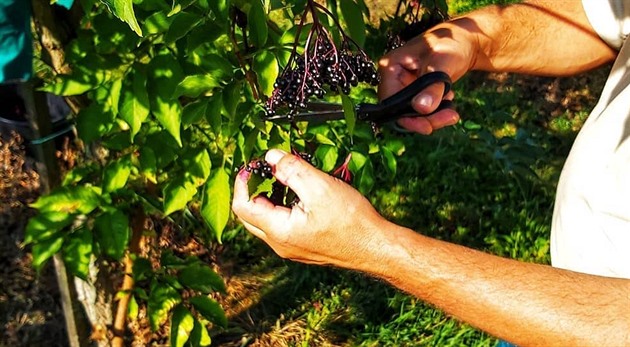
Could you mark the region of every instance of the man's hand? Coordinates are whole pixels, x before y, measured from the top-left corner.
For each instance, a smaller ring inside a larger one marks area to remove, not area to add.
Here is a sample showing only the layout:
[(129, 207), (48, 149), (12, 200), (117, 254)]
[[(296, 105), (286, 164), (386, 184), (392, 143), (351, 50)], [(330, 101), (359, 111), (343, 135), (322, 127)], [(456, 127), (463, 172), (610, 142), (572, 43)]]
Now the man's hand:
[(275, 205), (264, 196), (255, 197), (250, 200), (247, 184), (250, 173), (243, 169), (236, 177), (232, 209), (249, 231), (270, 245), (281, 257), (306, 263), (334, 265), (354, 269), (361, 256), (370, 254), (376, 240), (388, 222), (376, 212), (367, 199), (349, 185), (315, 168), (299, 157), (279, 150), (270, 150), (264, 159), (272, 166), (275, 178), (290, 188), (298, 195), (300, 202), (292, 208)]
[[(466, 24), (461, 21), (454, 21), (441, 24), (430, 30), (425, 34), (410, 41), (405, 45), (389, 53), (379, 61), (379, 70), (381, 77), (381, 83), (379, 87), (379, 98), (383, 99), (392, 95), (411, 83), (420, 76), (433, 71), (442, 71), (448, 74), (455, 82), (472, 67), (476, 53), (471, 35), (460, 27)], [(425, 116), (401, 118), (398, 122), (403, 128), (422, 134), (429, 134), (438, 129), (458, 123), (459, 116), (456, 111), (447, 109), (426, 117)], [(439, 105), (443, 98), (444, 90), (444, 85), (436, 84), (427, 88), (416, 96), (411, 104), (420, 115), (433, 112)], [(444, 99), (452, 100), (455, 94), (451, 91), (445, 95)]]

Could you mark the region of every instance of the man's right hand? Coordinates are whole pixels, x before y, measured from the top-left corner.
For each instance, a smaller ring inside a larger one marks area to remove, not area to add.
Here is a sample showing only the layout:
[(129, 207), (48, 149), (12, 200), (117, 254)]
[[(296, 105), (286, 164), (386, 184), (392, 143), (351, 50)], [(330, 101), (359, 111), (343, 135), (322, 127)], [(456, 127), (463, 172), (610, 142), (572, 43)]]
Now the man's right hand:
[[(379, 70), (381, 77), (381, 82), (379, 86), (379, 98), (384, 99), (396, 93), (419, 77), (429, 72), (436, 71), (446, 72), (454, 82), (471, 69), (475, 60), (476, 48), (470, 31), (463, 29), (468, 23), (464, 20), (455, 20), (451, 22), (443, 23), (431, 29), (421, 36), (417, 37), (401, 47), (385, 55), (379, 62)], [(459, 114), (453, 110), (447, 109), (428, 116), (412, 117), (401, 118), (398, 122), (403, 128), (422, 134), (428, 134), (443, 127), (455, 124), (459, 121)], [(443, 96), (444, 92), (444, 84), (435, 84), (425, 89), (413, 99), (412, 106), (420, 115), (432, 113), (439, 105), (442, 99), (452, 100), (455, 95), (452, 91)]]

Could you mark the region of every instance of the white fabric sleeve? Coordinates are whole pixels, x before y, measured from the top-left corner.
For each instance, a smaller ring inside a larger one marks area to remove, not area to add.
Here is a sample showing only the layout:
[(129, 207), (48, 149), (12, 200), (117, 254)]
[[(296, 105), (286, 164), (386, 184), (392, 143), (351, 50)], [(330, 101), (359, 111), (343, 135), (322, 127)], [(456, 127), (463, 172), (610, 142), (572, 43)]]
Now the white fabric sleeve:
[(581, 0), (589, 21), (592, 26), (601, 38), (611, 46), (619, 49), (630, 33), (630, 0)]

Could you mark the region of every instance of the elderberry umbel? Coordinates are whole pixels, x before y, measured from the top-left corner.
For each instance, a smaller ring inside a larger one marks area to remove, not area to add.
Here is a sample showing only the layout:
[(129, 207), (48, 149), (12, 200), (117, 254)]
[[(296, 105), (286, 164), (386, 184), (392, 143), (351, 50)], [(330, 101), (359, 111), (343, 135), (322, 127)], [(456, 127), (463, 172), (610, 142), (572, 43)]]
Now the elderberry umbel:
[[(297, 110), (306, 108), (306, 103), (310, 97), (323, 98), (327, 92), (348, 94), (352, 88), (362, 82), (377, 86), (379, 78), (374, 64), (364, 51), (344, 32), (337, 20), (328, 9), (312, 0), (308, 0), (304, 13), (298, 27), (298, 32), (292, 53), (287, 64), (276, 80), (273, 91), (265, 106), (267, 116), (273, 116), (279, 108), (286, 108), (289, 115), (295, 114)], [(330, 33), (320, 22), (318, 18), (322, 13), (332, 18), (341, 35), (340, 45), (336, 45)], [(300, 35), (299, 31), (305, 26), (304, 20), (310, 15), (313, 21), (306, 40), (302, 54), (297, 53), (297, 45)]]
[(262, 178), (271, 178), (272, 176), (272, 168), (266, 161), (262, 160), (254, 160), (246, 165), (245, 170), (261, 177)]

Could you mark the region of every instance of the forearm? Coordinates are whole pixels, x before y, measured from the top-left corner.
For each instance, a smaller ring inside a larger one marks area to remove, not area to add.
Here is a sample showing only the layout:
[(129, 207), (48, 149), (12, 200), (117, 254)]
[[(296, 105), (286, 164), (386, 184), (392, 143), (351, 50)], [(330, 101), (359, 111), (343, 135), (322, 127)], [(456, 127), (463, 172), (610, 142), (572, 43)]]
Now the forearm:
[(601, 65), (614, 59), (616, 52), (605, 44), (593, 29), (588, 21), (580, 0), (545, 0), (541, 1), (528, 1), (518, 4), (503, 6), (489, 6), (447, 23), (445, 27), (451, 25), (469, 32), (477, 46), (476, 55), (471, 67), (474, 70), (515, 72), (531, 74), (561, 76), (583, 72)]
[(395, 286), (416, 296), (454, 316), (493, 335), (523, 346), (532, 345), (559, 346), (578, 345), (630, 345), (630, 280), (597, 277), (530, 263), (524, 263), (491, 255), (453, 244), (425, 237), (412, 231), (388, 223), (374, 240), (369, 252), (362, 253), (367, 257), (349, 266), (383, 279)]

